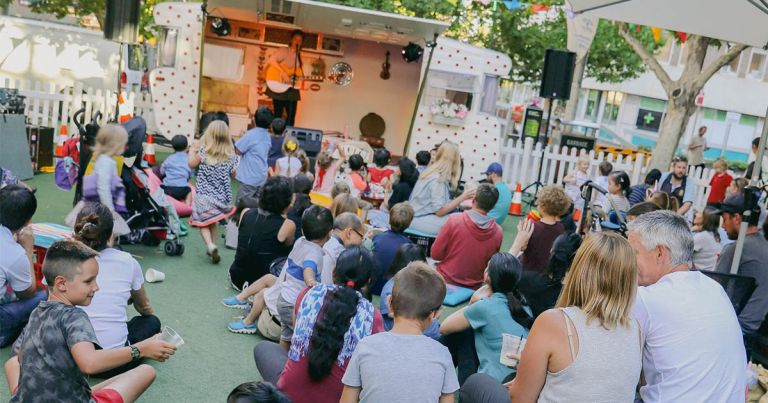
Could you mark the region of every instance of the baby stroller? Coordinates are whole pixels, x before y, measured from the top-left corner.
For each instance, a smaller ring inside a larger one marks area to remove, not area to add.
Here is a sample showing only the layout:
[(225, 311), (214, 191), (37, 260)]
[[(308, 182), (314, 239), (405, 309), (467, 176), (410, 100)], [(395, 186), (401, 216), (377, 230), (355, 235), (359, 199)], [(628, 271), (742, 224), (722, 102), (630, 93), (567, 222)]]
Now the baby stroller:
[[(175, 213), (168, 212), (168, 208), (161, 206), (165, 200), (164, 193), (155, 198), (150, 194), (147, 177), (140, 167), (143, 155), (143, 143), (146, 136), (146, 123), (142, 117), (135, 117), (122, 124), (128, 133), (128, 140), (123, 157), (123, 165), (121, 175), (121, 180), (125, 189), (127, 213), (121, 213), (131, 231), (128, 235), (120, 236), (120, 242), (131, 244), (141, 243), (148, 246), (157, 246), (165, 239), (164, 252), (170, 256), (181, 256), (184, 252), (184, 246), (179, 239), (179, 227), (178, 222), (171, 223), (171, 214), (177, 219)], [(95, 142), (95, 138), (99, 128), (96, 116), (92, 122), (84, 126), (77, 118), (85, 111), (81, 110), (75, 113), (74, 120), (80, 134), (80, 156), (75, 203), (82, 198), (82, 182), (92, 155), (91, 149)]]

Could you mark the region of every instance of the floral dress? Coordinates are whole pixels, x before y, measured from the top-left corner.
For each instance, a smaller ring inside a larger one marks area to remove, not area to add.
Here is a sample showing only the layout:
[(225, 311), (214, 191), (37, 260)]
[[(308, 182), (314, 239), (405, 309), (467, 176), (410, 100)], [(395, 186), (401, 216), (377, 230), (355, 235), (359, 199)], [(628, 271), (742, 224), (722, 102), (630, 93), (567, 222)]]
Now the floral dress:
[(239, 157), (235, 156), (214, 165), (207, 163), (205, 149), (200, 149), (199, 154), (201, 162), (198, 168), (197, 179), (197, 191), (193, 203), (193, 209), (189, 224), (198, 227), (205, 227), (230, 217), (235, 211), (235, 207), (231, 205), (232, 197), (230, 178), (231, 173), (235, 171), (239, 163)]

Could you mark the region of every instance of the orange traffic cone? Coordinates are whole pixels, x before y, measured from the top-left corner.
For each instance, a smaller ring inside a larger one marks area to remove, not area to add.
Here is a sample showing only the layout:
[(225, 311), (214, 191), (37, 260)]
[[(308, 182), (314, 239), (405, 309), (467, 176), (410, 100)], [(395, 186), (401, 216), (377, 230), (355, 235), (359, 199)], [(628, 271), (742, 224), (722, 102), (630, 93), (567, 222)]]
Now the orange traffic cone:
[(509, 215), (522, 216), (522, 197), (521, 184), (517, 183), (515, 192), (513, 196), (512, 202), (510, 206)]
[(60, 132), (57, 139), (55, 147), (55, 156), (60, 158), (64, 158), (64, 144), (68, 137), (68, 130), (66, 124), (62, 124), (60, 128)]
[(147, 162), (151, 166), (156, 164), (154, 136), (150, 133), (147, 133), (147, 140), (144, 146), (144, 151), (145, 153), (144, 158)]
[(120, 124), (122, 124), (129, 120), (133, 117), (132, 113), (128, 110), (130, 109), (126, 103), (121, 91), (118, 95), (118, 114), (119, 118), (118, 119)]

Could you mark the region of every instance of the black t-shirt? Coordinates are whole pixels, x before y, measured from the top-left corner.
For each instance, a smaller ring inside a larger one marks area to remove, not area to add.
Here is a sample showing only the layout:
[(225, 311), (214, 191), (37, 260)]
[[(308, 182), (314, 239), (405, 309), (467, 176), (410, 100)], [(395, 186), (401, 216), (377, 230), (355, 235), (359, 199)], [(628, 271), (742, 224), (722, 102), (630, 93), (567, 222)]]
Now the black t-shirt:
[(238, 238), (238, 244), (234, 260), (230, 268), (230, 274), (232, 283), (239, 286), (246, 282), (253, 283), (264, 275), (269, 273), (269, 265), (275, 258), (287, 256), (290, 251), (291, 247), (285, 245), (276, 238), (285, 218), (279, 215), (263, 212), (258, 209), (251, 209), (245, 213), (240, 224)]
[(562, 288), (562, 283), (550, 279), (547, 275), (537, 272), (523, 271), (518, 286), (518, 290), (525, 298), (533, 313), (534, 318), (543, 312), (554, 307)]
[(12, 397), (11, 402), (34, 402), (38, 401), (63, 402), (92, 402), (90, 386), (74, 360), (70, 350), (75, 345), (81, 342), (89, 342), (98, 345), (95, 332), (85, 311), (74, 306), (52, 301), (42, 301), (32, 313), (24, 332), (24, 337), (21, 349), (22, 354), (21, 375), (17, 393)]
[(408, 201), (410, 197), (411, 193), (413, 189), (413, 185), (409, 183), (405, 182), (397, 182), (393, 187), (392, 195), (390, 197), (387, 204), (390, 209), (395, 205), (401, 202)]
[(269, 151), (268, 158), (268, 166), (272, 167), (275, 166), (276, 162), (279, 158), (283, 157), (282, 147), (284, 140), (284, 136), (276, 136), (270, 135), (271, 147)]

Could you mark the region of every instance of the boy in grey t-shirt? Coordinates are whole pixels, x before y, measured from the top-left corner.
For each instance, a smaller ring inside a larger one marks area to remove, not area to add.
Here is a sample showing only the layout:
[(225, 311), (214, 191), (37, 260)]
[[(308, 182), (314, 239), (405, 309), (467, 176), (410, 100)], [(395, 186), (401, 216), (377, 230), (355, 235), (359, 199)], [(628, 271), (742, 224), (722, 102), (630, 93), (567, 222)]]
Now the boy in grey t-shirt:
[(388, 305), (394, 316), (394, 325), (390, 332), (369, 336), (360, 341), (349, 363), (343, 379), (344, 389), (340, 403), (393, 401), (398, 402), (436, 402), (445, 403), (454, 401), (454, 393), (460, 388), (449, 350), (435, 340), (423, 335), (424, 330), (439, 316), (446, 289), (444, 281), (434, 268), (422, 262), (413, 262), (395, 276), (393, 292), (388, 298)]

